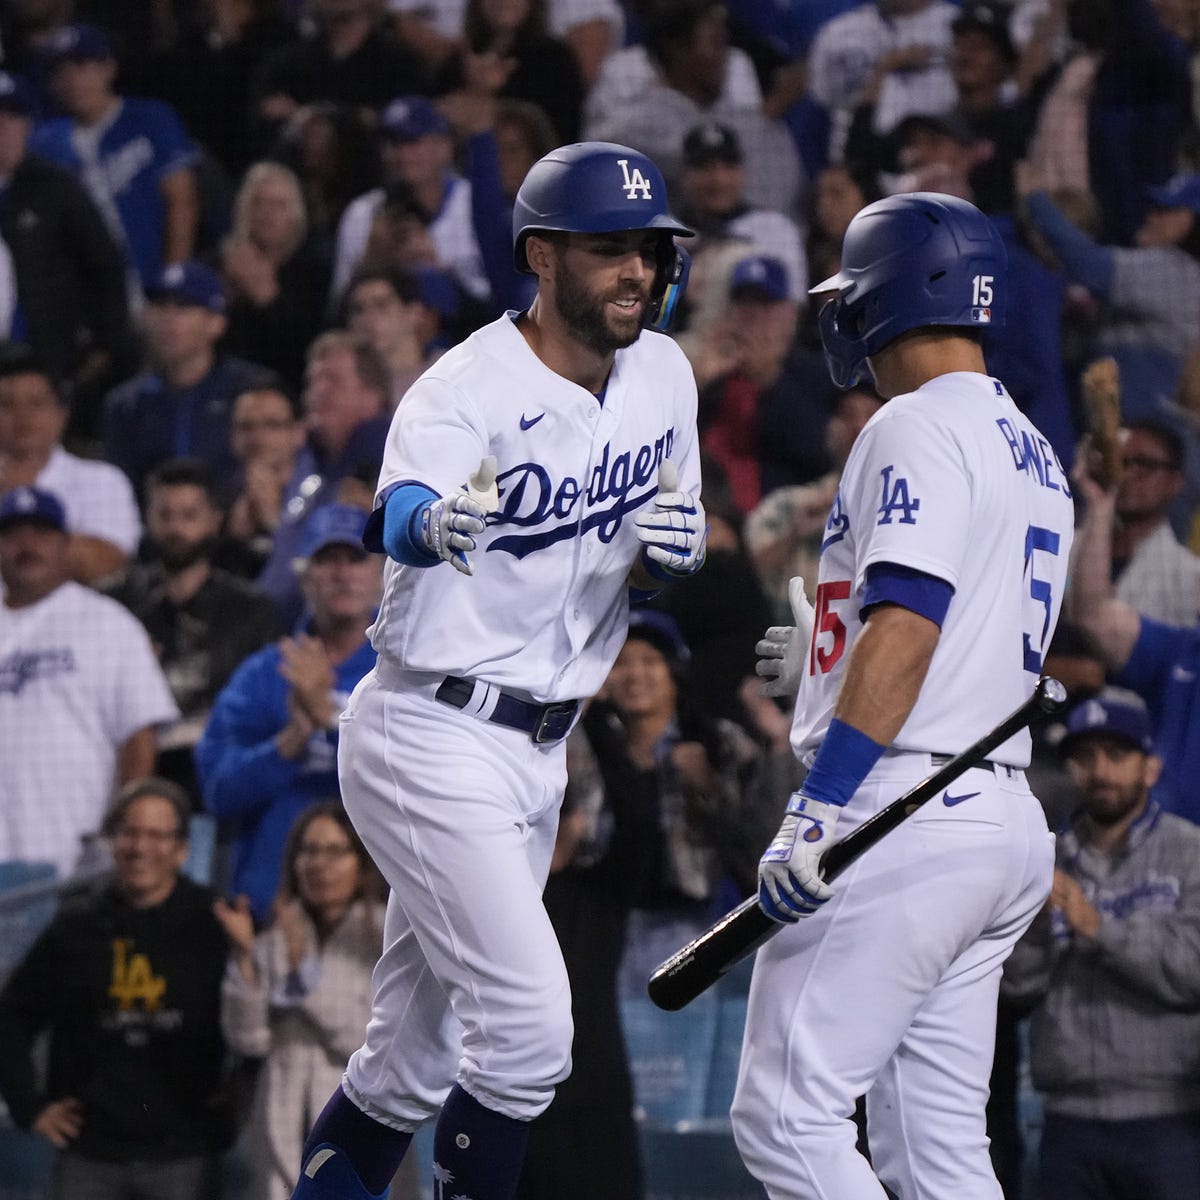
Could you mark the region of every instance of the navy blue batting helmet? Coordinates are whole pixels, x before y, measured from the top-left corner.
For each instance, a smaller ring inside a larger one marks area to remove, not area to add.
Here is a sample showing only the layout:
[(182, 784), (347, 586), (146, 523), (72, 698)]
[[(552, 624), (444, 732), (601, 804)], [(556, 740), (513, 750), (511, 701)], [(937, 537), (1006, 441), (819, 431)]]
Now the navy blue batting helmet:
[(542, 231), (600, 233), (650, 229), (662, 232), (658, 271), (647, 323), (659, 329), (666, 326), (687, 281), (688, 257), (674, 246), (673, 235), (692, 237), (695, 232), (668, 214), (666, 185), (660, 170), (647, 156), (625, 145), (594, 141), (562, 146), (545, 155), (530, 169), (515, 198), (513, 213), (514, 262), (519, 272), (530, 273), (524, 242), (531, 233)]
[(902, 334), (913, 329), (938, 326), (963, 326), (982, 329), (1003, 324), (1007, 284), (1007, 252), (992, 222), (970, 202), (945, 194), (917, 192), (884, 198), (863, 208), (851, 221), (844, 238), (839, 272), (809, 290), (812, 295), (834, 291), (838, 294), (822, 308), (819, 322), (830, 375), (838, 388), (849, 388), (863, 376), (867, 359)]

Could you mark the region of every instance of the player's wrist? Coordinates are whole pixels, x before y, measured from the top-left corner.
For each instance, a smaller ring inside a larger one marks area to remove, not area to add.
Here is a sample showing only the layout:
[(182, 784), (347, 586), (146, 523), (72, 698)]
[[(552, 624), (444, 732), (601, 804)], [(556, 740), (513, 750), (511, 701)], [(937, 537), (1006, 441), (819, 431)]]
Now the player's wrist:
[(861, 731), (837, 718), (833, 718), (800, 790), (804, 795), (828, 804), (844, 807), (876, 765), (885, 748)]

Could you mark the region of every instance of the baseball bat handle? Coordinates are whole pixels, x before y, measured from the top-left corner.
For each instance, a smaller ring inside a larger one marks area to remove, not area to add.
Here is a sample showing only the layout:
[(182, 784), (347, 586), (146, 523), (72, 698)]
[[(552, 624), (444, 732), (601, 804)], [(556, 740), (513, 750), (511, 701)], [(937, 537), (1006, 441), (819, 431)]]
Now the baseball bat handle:
[[(861, 855), (962, 774), (986, 759), (988, 755), (1021, 730), (1063, 709), (1067, 702), (1066, 689), (1057, 679), (1042, 676), (1031, 696), (993, 729), (831, 847), (822, 858), (822, 877), (830, 882), (843, 872)], [(648, 982), (649, 997), (660, 1008), (674, 1012), (689, 1003), (783, 927), (764, 913), (756, 897), (752, 895), (657, 967)]]

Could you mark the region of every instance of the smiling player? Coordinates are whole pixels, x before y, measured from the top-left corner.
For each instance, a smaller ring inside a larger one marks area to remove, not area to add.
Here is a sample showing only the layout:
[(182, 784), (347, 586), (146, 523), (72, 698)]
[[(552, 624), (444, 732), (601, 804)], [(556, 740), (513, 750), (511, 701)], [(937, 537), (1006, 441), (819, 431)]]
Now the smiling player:
[(585, 143), (557, 149), (533, 166), (516, 199), (513, 222), (517, 267), (538, 277), (537, 295), (526, 313), (508, 313), (444, 355), (406, 394), (393, 423), (366, 543), (389, 554), (383, 604), (371, 634), (380, 664), (355, 692), (342, 719), (339, 765), (344, 804), (392, 889), (368, 1035), (309, 1137), (297, 1199), (382, 1197), (416, 1127), (440, 1111), (434, 1142), (435, 1174), (449, 1196), (504, 1200), (515, 1192), (531, 1121), (570, 1071), (571, 1007), (564, 964), (542, 901), (565, 780), (565, 738), (584, 698), (598, 691), (626, 637), (630, 591), (652, 591), (702, 565), (705, 539), (696, 432), (696, 390), (689, 364), (671, 339), (643, 328), (664, 325), (682, 287), (685, 261), (673, 238), (691, 232), (669, 217), (662, 175), (648, 158), (621, 145)]

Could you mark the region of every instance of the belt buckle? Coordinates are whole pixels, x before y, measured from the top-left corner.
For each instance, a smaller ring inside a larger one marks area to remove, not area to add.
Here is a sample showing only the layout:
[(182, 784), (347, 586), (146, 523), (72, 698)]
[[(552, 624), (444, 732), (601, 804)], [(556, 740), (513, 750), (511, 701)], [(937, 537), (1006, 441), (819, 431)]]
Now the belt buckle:
[(542, 744), (560, 740), (567, 735), (577, 708), (577, 701), (564, 701), (545, 705), (531, 740), (538, 744)]

